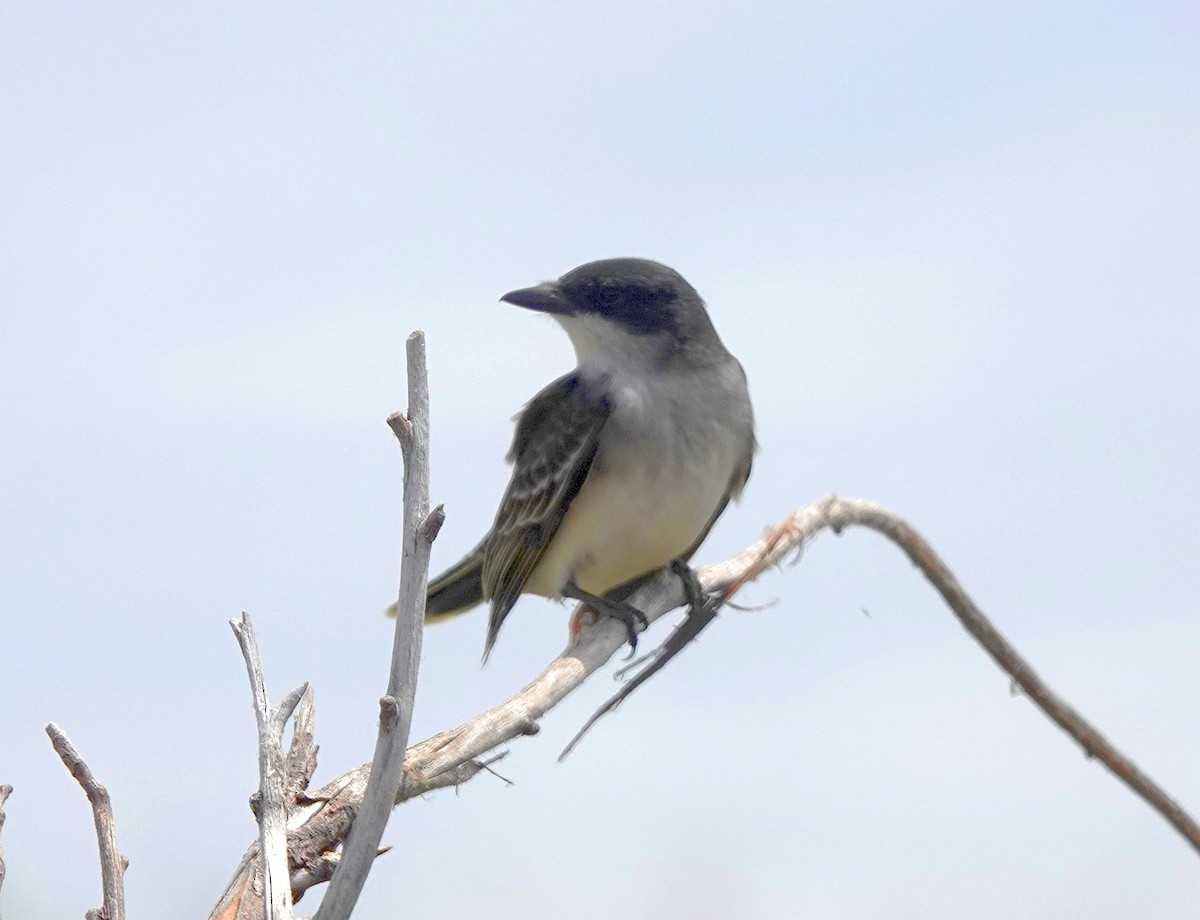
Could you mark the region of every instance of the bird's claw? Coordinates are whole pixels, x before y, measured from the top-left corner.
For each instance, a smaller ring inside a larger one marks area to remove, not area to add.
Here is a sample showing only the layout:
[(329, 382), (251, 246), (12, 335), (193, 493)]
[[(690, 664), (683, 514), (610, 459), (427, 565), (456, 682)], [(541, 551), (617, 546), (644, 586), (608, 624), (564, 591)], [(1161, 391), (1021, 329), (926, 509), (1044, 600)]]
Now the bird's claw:
[(638, 640), (638, 633), (648, 627), (648, 620), (644, 613), (634, 607), (623, 605), (622, 607), (606, 610), (606, 614), (620, 621), (626, 628), (628, 645), (630, 645), (630, 653), (622, 660), (627, 661), (632, 659), (637, 652)]
[(683, 560), (677, 558), (671, 562), (669, 568), (680, 580), (690, 609), (690, 614), (698, 614), (707, 608), (716, 606), (719, 597), (718, 592), (707, 592), (701, 584), (695, 571)]
[(648, 627), (649, 621), (646, 615), (640, 610), (622, 601), (595, 595), (582, 590), (572, 582), (568, 582), (564, 591), (564, 595), (581, 601), (590, 607), (597, 613), (617, 620), (625, 626), (631, 650), (628, 661), (636, 652), (638, 642), (637, 634)]

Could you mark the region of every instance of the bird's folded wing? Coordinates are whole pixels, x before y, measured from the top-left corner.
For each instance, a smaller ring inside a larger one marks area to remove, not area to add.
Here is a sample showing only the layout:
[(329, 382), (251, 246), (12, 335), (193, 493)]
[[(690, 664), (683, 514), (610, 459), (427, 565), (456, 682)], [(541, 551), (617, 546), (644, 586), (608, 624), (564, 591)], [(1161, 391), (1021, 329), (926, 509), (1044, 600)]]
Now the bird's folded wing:
[(490, 649), (501, 624), (543, 556), (589, 472), (599, 444), (599, 435), (611, 412), (607, 398), (583, 385), (572, 373), (552, 383), (532, 400), (520, 417), (509, 458), (514, 464), (511, 481), (504, 495), (484, 552), (482, 577), (484, 596), (492, 599), (492, 612), (486, 649)]
[(749, 477), (752, 463), (752, 458), (748, 452), (744, 462), (735, 469), (726, 490), (714, 512), (691, 546), (682, 554), (678, 558), (685, 562), (689, 561), (706, 539), (708, 535), (731, 501), (740, 498), (743, 489)]

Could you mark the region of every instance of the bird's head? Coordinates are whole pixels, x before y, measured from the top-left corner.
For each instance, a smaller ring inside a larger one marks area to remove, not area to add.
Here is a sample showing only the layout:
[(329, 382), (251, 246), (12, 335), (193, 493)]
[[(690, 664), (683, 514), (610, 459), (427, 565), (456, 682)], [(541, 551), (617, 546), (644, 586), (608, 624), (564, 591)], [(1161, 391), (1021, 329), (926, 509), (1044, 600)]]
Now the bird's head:
[(569, 334), (583, 369), (611, 370), (626, 366), (653, 366), (687, 360), (721, 347), (698, 292), (678, 273), (665, 265), (641, 258), (615, 258), (586, 263), (558, 279), (504, 294), (502, 301), (552, 315)]

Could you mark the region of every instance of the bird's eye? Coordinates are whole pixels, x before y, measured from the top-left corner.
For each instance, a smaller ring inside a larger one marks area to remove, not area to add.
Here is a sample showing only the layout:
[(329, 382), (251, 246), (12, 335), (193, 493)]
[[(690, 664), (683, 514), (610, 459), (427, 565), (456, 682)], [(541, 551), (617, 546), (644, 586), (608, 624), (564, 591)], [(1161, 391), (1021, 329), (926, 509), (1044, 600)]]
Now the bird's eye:
[(618, 287), (610, 285), (605, 285), (600, 288), (597, 295), (599, 301), (602, 306), (609, 307), (614, 306), (622, 300), (622, 292)]

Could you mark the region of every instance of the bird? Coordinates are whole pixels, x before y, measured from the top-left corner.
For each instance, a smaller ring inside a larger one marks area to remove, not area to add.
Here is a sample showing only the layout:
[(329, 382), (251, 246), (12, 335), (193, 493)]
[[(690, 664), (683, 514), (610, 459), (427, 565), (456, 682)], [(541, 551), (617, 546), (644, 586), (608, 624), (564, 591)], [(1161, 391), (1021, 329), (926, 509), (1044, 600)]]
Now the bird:
[(428, 584), (425, 621), (434, 622), (454, 617), (486, 601), (491, 607), (482, 660), (488, 659), (505, 619), (522, 594), (582, 601), (597, 612), (624, 621), (634, 649), (638, 624), (645, 627), (645, 616), (623, 601), (644, 577), (669, 566), (683, 566), (693, 604), (698, 584), (686, 565), (731, 500), (739, 498), (750, 474), (756, 446), (753, 412), (743, 367), (721, 342), (699, 293), (674, 269), (644, 258), (613, 258), (585, 263), (554, 280), (505, 293), (500, 301), (550, 316), (564, 329), (574, 348), (578, 366), (537, 393), (518, 415), (508, 460), (513, 469), (491, 529), (471, 552)]

